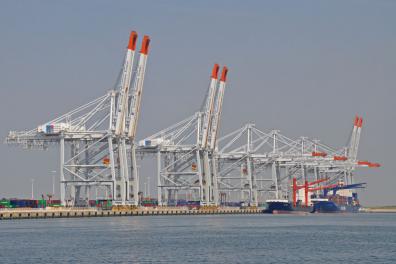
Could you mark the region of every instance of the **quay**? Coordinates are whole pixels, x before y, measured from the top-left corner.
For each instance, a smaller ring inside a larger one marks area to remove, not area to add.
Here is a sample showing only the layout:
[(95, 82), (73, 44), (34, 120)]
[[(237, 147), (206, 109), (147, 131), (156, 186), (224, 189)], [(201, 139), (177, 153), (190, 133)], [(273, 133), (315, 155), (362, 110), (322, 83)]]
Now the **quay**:
[(190, 210), (187, 208), (160, 208), (143, 208), (145, 209), (135, 208), (130, 209), (126, 208), (108, 210), (104, 210), (92, 208), (60, 208), (38, 209), (12, 209), (0, 210), (0, 220), (27, 219), (58, 218), (70, 218), (93, 217), (105, 217), (128, 216), (150, 216), (173, 215), (214, 215), (237, 214), (261, 214), (263, 209), (253, 208), (247, 208), (243, 209), (237, 208), (220, 208), (206, 209)]
[(383, 206), (379, 207), (371, 207), (363, 208), (362, 207), (361, 212), (368, 213), (396, 213), (396, 206)]

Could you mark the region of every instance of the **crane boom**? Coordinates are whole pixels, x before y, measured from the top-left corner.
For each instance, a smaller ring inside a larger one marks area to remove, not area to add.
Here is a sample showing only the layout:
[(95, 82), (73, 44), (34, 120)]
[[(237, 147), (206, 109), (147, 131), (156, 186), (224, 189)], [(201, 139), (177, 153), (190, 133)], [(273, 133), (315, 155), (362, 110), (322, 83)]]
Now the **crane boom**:
[(203, 130), (201, 142), (201, 146), (202, 148), (206, 148), (211, 124), (215, 94), (216, 96), (215, 91), (217, 85), (219, 65), (215, 64), (212, 71), (211, 80), (210, 78), (209, 92), (208, 96), (206, 99), (205, 109), (203, 123)]
[(129, 126), (128, 137), (132, 140), (134, 140), (136, 135), (136, 131), (140, 110), (142, 94), (146, 66), (149, 48), (150, 40), (149, 36), (144, 36), (140, 53), (137, 71), (134, 80), (131, 100), (130, 105), (130, 115)]
[(119, 136), (125, 133), (125, 119), (127, 114), (128, 106), (129, 89), (131, 80), (133, 64), (135, 52), (137, 38), (137, 34), (134, 30), (130, 34), (129, 42), (124, 64), (123, 69), (121, 80), (121, 88), (119, 94), (117, 107), (118, 107), (116, 115), (115, 135)]
[(357, 154), (358, 142), (359, 144), (361, 128), (363, 119), (361, 117), (357, 116), (355, 116), (353, 129), (352, 132), (350, 143), (350, 146), (348, 154), (349, 159), (354, 160), (356, 160)]
[(357, 124), (357, 128), (355, 142), (354, 151), (353, 156), (356, 161), (357, 157), (357, 156), (359, 144), (361, 132), (362, 129), (363, 119), (360, 117)]
[(220, 81), (215, 109), (213, 118), (211, 128), (210, 149), (213, 151), (215, 149), (217, 140), (219, 125), (221, 116), (223, 101), (224, 93), (226, 84), (226, 80), (228, 71), (228, 69), (225, 65), (222, 70)]

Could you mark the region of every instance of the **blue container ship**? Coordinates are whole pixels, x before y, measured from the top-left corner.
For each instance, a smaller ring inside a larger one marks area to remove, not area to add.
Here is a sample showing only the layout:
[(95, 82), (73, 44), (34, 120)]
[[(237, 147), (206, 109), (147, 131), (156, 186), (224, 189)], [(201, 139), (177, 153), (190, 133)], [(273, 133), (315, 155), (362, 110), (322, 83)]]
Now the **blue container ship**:
[[(344, 185), (336, 186), (328, 189), (324, 189), (324, 193), (317, 198), (316, 194), (311, 195), (310, 204), (308, 204), (308, 198), (304, 206), (300, 200), (295, 202), (283, 199), (274, 199), (265, 201), (267, 205), (263, 212), (263, 213), (276, 214), (294, 214), (317, 213), (357, 213), (360, 209), (360, 205), (358, 195), (354, 190), (360, 188), (364, 188), (365, 183), (357, 183), (359, 184)], [(336, 193), (341, 190), (348, 190), (342, 194)]]

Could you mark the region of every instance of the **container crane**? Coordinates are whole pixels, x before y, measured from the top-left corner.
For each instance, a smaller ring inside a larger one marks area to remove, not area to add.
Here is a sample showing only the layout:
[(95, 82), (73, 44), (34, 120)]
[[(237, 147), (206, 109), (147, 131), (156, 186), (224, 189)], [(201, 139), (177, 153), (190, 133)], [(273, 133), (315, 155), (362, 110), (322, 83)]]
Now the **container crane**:
[(116, 109), (115, 138), (118, 146), (118, 166), (120, 171), (120, 175), (114, 188), (115, 197), (115, 201), (124, 205), (130, 196), (129, 191), (130, 180), (127, 157), (127, 151), (125, 135), (126, 133), (126, 117), (128, 113), (128, 108), (130, 93), (130, 88), (132, 73), (132, 69), (134, 65), (134, 61), (137, 37), (137, 32), (131, 32), (122, 73), (120, 85), (120, 91), (118, 95), (118, 103), (115, 105)]
[(202, 194), (203, 201), (208, 205), (211, 199), (211, 191), (212, 182), (210, 165), (209, 156), (208, 141), (209, 133), (211, 129), (211, 122), (212, 124), (214, 105), (215, 101), (218, 78), (219, 65), (215, 64), (212, 70), (209, 87), (209, 91), (208, 95), (206, 99), (205, 107), (202, 112), (203, 112), (202, 127), (202, 136), (200, 140), (201, 149), (199, 155), (199, 159), (202, 160), (203, 169), (202, 178), (203, 187), (204, 187)]
[[(136, 67), (134, 76), (131, 79), (134, 63), (133, 63), (135, 52), (137, 36), (136, 32), (132, 32), (130, 38), (125, 61), (121, 84), (122, 89), (119, 95), (116, 128), (115, 135), (118, 145), (121, 176), (122, 182), (119, 183), (117, 187), (121, 192), (121, 204), (130, 203), (136, 206), (138, 205), (138, 193), (139, 185), (137, 169), (135, 146), (135, 140), (137, 124), (140, 111), (142, 92), (149, 48), (150, 40), (149, 36), (144, 35), (139, 56), (139, 61)], [(126, 141), (128, 144), (130, 154), (128, 153)], [(132, 82), (133, 84), (132, 90), (129, 89)], [(130, 158), (130, 162), (128, 162), (128, 155)], [(129, 122), (126, 121), (129, 116)]]
[[(30, 131), (11, 131), (5, 140), (9, 144), (21, 145), (26, 148), (46, 149), (50, 146), (60, 144), (60, 197), (62, 205), (83, 205), (87, 203), (94, 187), (96, 193), (113, 200), (115, 204), (121, 204), (138, 205), (138, 176), (136, 170), (136, 161), (134, 144), (136, 128), (140, 109), (142, 90), (150, 39), (148, 36), (144, 36), (139, 56), (139, 62), (135, 70), (134, 62), (137, 39), (137, 32), (131, 31), (123, 66), (117, 86), (104, 95), (63, 115), (45, 123)], [(130, 87), (133, 82), (132, 90)]]
[(215, 145), (220, 118), (226, 80), (228, 69), (227, 67), (223, 67), (220, 80), (218, 84), (218, 77), (219, 65), (215, 64), (213, 68), (209, 87), (209, 91), (204, 110), (202, 141), (201, 139), (201, 156), (203, 161), (204, 195), (204, 200), (207, 205), (212, 204), (216, 205), (218, 202), (218, 197), (216, 173), (216, 167), (214, 157)]
[(146, 153), (157, 153), (158, 181), (158, 200), (160, 205), (166, 205), (168, 201), (174, 200), (179, 191), (183, 191), (188, 192), (190, 197), (193, 196), (194, 200), (199, 200), (201, 204), (210, 205), (216, 205), (218, 198), (216, 178), (214, 171), (216, 167), (213, 160), (215, 155), (215, 148), (211, 148), (211, 144), (215, 146), (216, 139), (218, 132), (227, 73), (228, 69), (225, 66), (222, 71), (222, 77), (219, 83), (218, 75), (220, 67), (216, 63), (212, 69), (210, 77), (209, 85), (204, 102), (203, 107), (192, 116), (187, 118), (140, 141), (138, 150), (143, 156)]
[(218, 185), (217, 172), (218, 170), (217, 165), (216, 154), (215, 154), (217, 147), (217, 141), (220, 121), (223, 103), (224, 94), (228, 72), (228, 68), (225, 66), (222, 70), (218, 92), (216, 99), (216, 103), (211, 126), (210, 143), (209, 149), (210, 149), (212, 155), (212, 159), (211, 163), (212, 165), (211, 169), (212, 171), (211, 176), (212, 174), (213, 192), (213, 199), (216, 205), (219, 201)]

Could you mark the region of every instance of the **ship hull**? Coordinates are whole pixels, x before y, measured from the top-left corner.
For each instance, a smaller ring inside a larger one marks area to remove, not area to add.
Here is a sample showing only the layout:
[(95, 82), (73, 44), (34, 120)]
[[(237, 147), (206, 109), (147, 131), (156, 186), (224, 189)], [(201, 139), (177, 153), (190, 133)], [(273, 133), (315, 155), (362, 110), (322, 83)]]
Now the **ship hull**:
[(313, 206), (305, 207), (293, 207), (291, 202), (285, 201), (271, 201), (267, 203), (267, 207), (263, 211), (263, 213), (268, 214), (293, 214), (302, 215), (312, 213), (358, 213), (360, 206), (346, 205), (339, 205), (332, 201), (322, 201), (314, 202)]
[(314, 203), (313, 208), (313, 213), (358, 213), (360, 208), (360, 206), (355, 205), (339, 205), (332, 201), (322, 201)]
[(312, 207), (293, 207), (291, 203), (292, 202), (284, 201), (269, 201), (271, 202), (267, 202), (267, 207), (263, 212), (263, 213), (270, 214), (293, 214), (302, 215), (306, 214), (311, 213), (312, 209)]

